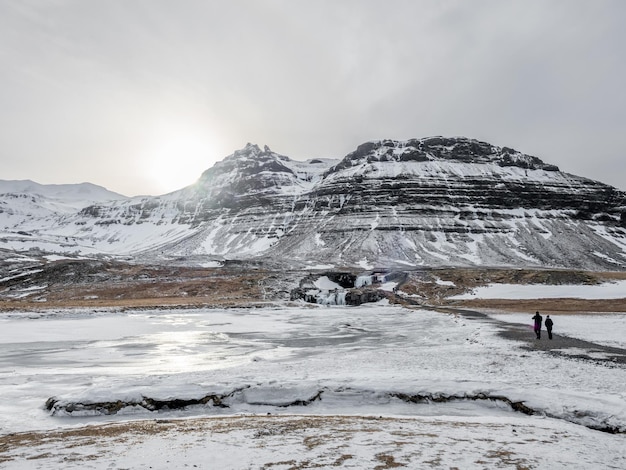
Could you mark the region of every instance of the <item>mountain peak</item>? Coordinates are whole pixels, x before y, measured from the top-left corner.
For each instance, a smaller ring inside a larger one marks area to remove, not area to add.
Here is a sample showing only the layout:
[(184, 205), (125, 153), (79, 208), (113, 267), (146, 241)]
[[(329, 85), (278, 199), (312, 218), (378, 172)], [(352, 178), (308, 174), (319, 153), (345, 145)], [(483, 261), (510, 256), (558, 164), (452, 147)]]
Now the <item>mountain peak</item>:
[(236, 151), (204, 172), (195, 187), (201, 197), (210, 196), (212, 206), (219, 207), (239, 207), (250, 203), (250, 198), (255, 199), (262, 195), (268, 196), (275, 192), (281, 187), (294, 185), (298, 179), (289, 165), (291, 161), (288, 157), (272, 152), (266, 144), (262, 150), (257, 144), (248, 143), (244, 148)]
[(264, 145), (262, 150), (257, 144), (251, 143), (247, 143), (242, 149), (236, 150), (233, 154), (225, 158), (255, 158), (261, 156), (273, 155), (277, 155), (266, 145)]
[(261, 151), (260, 147), (256, 144), (248, 142), (242, 149), (236, 150), (233, 154), (233, 156), (254, 155), (261, 153)]
[(558, 166), (546, 164), (539, 158), (525, 154), (508, 147), (498, 147), (488, 143), (464, 137), (448, 137), (435, 136), (425, 138), (400, 141), (390, 139), (371, 141), (362, 144), (353, 152), (349, 154), (335, 167), (330, 171), (335, 171), (366, 163), (394, 161), (399, 162), (408, 162), (447, 161), (465, 163), (492, 163), (501, 166), (513, 166), (528, 169), (539, 169), (547, 171), (558, 171)]

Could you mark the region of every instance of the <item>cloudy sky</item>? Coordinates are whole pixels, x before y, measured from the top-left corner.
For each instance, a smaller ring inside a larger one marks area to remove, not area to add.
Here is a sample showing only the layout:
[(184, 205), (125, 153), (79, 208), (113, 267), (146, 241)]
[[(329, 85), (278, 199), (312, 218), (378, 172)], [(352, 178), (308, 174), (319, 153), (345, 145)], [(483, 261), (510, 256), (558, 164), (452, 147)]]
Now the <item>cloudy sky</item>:
[(598, 180), (626, 190), (626, 0), (36, 0), (0, 0), (0, 180), (31, 179), (43, 184), (92, 182), (126, 195), (162, 194), (193, 183), (205, 169), (250, 141), (295, 159), (344, 156), (362, 142), (382, 138), (404, 139), (434, 135), (466, 136), (529, 153), (568, 172)]

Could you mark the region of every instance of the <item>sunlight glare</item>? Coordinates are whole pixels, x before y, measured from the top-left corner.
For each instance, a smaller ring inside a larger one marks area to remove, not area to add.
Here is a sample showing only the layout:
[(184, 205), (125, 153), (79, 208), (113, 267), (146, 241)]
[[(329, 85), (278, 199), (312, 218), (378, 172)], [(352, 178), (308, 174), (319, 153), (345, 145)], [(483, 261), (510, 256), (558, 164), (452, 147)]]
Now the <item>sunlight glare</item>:
[(211, 167), (216, 159), (214, 142), (207, 136), (199, 133), (195, 134), (190, 132), (178, 131), (180, 132), (170, 132), (158, 137), (151, 151), (147, 156), (148, 160), (146, 175), (163, 194), (181, 189), (195, 182), (205, 170)]

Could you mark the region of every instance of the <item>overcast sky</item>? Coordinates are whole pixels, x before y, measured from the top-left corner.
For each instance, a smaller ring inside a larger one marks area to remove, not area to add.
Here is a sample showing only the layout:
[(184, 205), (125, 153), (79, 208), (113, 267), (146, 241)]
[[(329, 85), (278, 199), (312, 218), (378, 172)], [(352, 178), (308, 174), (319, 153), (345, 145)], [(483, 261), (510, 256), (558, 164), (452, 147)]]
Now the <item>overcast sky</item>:
[(298, 160), (316, 157), (342, 157), (365, 141), (383, 138), (404, 139), (436, 135), (469, 137), (532, 154), (569, 172), (626, 189), (626, 1), (618, 0), (189, 0), (0, 0), (0, 180), (29, 179), (45, 184), (91, 182), (126, 195), (162, 194), (193, 183), (204, 170), (251, 141)]

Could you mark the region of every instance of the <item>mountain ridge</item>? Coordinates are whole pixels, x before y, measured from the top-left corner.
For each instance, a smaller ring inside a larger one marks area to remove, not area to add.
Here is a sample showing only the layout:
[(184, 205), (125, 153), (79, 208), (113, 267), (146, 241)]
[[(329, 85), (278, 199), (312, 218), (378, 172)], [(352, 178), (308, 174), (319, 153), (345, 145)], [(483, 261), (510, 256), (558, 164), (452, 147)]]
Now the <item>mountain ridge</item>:
[[(72, 213), (39, 217), (5, 225), (4, 245), (18, 251), (40, 249), (60, 253), (85, 253), (111, 256), (122, 255), (160, 262), (207, 259), (214, 261), (256, 259), (279, 264), (353, 266), (410, 266), (475, 265), (535, 266), (623, 270), (626, 264), (626, 193), (599, 182), (562, 172), (556, 166), (507, 147), (500, 147), (468, 138), (431, 137), (401, 141), (387, 139), (366, 142), (342, 159), (316, 159), (298, 161), (251, 143), (204, 171), (196, 183), (163, 196), (129, 198), (109, 203), (97, 202)], [(28, 241), (15, 235), (18, 231), (30, 233)]]

